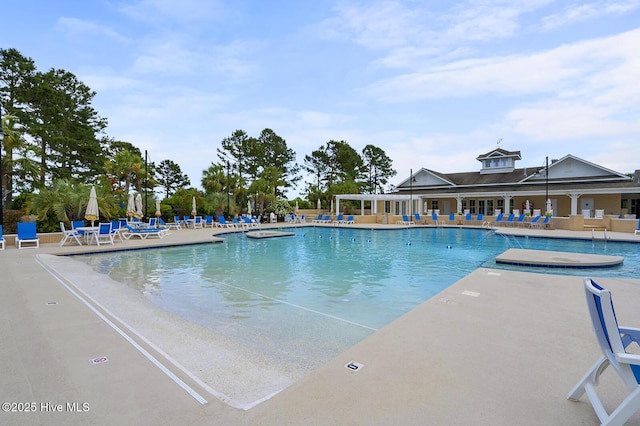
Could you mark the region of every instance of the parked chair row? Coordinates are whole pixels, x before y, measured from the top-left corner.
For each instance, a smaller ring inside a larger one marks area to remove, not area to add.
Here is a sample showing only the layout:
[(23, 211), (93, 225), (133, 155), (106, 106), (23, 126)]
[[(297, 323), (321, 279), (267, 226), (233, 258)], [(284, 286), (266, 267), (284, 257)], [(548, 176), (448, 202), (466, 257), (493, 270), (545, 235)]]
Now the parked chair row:
[(331, 216), (329, 215), (325, 215), (319, 214), (317, 218), (312, 220), (311, 222), (314, 223), (330, 223), (331, 221)]

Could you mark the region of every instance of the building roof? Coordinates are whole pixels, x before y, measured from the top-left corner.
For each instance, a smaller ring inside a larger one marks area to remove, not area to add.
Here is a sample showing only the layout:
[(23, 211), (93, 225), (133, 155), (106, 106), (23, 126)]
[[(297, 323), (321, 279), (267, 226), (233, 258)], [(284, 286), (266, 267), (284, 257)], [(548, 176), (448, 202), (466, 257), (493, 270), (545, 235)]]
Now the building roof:
[[(395, 192), (418, 191), (436, 191), (440, 192), (444, 190), (455, 192), (461, 190), (468, 191), (506, 190), (523, 189), (527, 187), (543, 185), (552, 185), (557, 188), (583, 187), (586, 183), (591, 187), (598, 185), (609, 187), (622, 187), (637, 186), (629, 176), (603, 167), (571, 155), (568, 155), (559, 160), (554, 160), (549, 166), (517, 168), (509, 171), (485, 174), (478, 171), (473, 172), (443, 173), (428, 169), (421, 169), (398, 185)], [(485, 158), (486, 154), (490, 156), (499, 151), (506, 155), (519, 155), (519, 151), (508, 151), (497, 149), (477, 158)]]

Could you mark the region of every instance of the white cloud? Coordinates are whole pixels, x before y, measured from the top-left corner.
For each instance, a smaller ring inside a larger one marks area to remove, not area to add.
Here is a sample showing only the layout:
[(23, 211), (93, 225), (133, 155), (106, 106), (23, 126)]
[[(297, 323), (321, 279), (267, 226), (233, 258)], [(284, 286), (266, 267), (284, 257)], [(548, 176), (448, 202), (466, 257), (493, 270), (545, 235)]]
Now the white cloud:
[[(640, 30), (634, 30), (617, 36), (581, 42), (527, 55), (517, 55), (463, 60), (413, 73), (409, 73), (377, 82), (366, 88), (366, 92), (376, 99), (388, 102), (398, 102), (455, 97), (497, 94), (508, 96), (518, 96), (528, 94), (558, 94), (562, 96), (569, 96), (573, 93), (585, 92), (586, 86), (603, 83), (608, 80), (616, 86), (605, 88), (611, 91), (621, 86), (633, 92), (638, 91), (636, 81), (631, 74), (620, 73), (619, 71), (637, 67), (636, 45), (640, 45)], [(611, 73), (616, 75), (615, 81)]]
[(555, 30), (559, 28), (574, 24), (587, 22), (612, 14), (625, 14), (631, 12), (640, 8), (640, 1), (636, 0), (624, 0), (618, 1), (606, 0), (588, 3), (572, 4), (566, 5), (561, 12), (546, 16), (541, 19), (541, 26), (542, 30), (547, 31)]
[(171, 0), (140, 0), (131, 4), (126, 4), (121, 7), (121, 12), (130, 17), (137, 20), (147, 22), (155, 22), (168, 20), (185, 24), (199, 22), (216, 21), (224, 18), (225, 14), (225, 8), (222, 2), (217, 0), (209, 0), (205, 1), (197, 0), (181, 0), (179, 3)]
[(88, 36), (91, 37), (105, 37), (120, 43), (128, 42), (129, 40), (110, 27), (102, 25), (92, 22), (75, 18), (61, 17), (56, 21), (56, 28), (57, 30), (65, 33), (69, 37), (82, 40)]

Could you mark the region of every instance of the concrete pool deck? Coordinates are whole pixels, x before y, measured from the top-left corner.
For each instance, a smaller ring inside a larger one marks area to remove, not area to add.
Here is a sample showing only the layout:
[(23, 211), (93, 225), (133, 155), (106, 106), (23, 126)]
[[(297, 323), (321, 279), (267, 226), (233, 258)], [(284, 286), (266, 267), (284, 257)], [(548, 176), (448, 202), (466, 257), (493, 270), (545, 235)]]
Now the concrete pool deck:
[[(580, 277), (537, 274), (481, 268), (262, 403), (247, 411), (230, 407), (199, 386), (196, 371), (188, 373), (173, 368), (171, 362), (146, 342), (132, 339), (182, 381), (208, 401), (205, 405), (189, 394), (122, 335), (117, 333), (99, 315), (67, 290), (37, 263), (37, 255), (87, 251), (87, 247), (59, 247), (55, 244), (42, 244), (40, 248), (18, 250), (11, 246), (0, 252), (1, 361), (0, 401), (34, 404), (35, 412), (0, 412), (0, 424), (24, 425), (123, 424), (149, 425), (198, 424), (481, 424), (503, 425), (552, 424), (572, 425), (598, 424), (595, 414), (584, 396), (578, 404), (566, 400), (566, 394), (601, 354), (589, 324)], [(599, 278), (598, 283), (612, 290), (620, 324), (640, 327), (640, 280)], [(175, 230), (166, 239), (118, 242), (115, 249), (213, 241), (212, 234), (221, 230)], [(624, 386), (609, 370), (603, 375), (600, 392), (612, 409), (624, 395)], [(590, 239), (593, 233), (512, 228), (503, 232)], [(609, 232), (608, 239), (640, 241), (640, 237)], [(345, 367), (352, 361), (363, 367), (356, 370)], [(640, 424), (638, 414), (630, 424)]]

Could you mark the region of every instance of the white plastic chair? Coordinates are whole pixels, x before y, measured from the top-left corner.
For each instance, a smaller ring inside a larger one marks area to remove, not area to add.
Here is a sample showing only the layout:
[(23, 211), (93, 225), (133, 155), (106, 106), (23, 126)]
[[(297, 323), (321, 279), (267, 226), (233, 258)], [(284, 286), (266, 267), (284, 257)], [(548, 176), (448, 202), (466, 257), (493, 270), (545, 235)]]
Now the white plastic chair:
[(99, 245), (102, 243), (108, 243), (112, 245), (114, 244), (114, 236), (112, 232), (112, 223), (100, 223), (97, 232), (92, 233), (91, 238), (95, 238), (96, 244)]
[(60, 226), (62, 233), (63, 237), (64, 238), (60, 241), (59, 246), (63, 246), (67, 241), (71, 239), (77, 241), (78, 245), (82, 245), (82, 244), (79, 238), (80, 234), (75, 230), (67, 230), (65, 227), (64, 222), (60, 222)]
[[(586, 393), (598, 417), (603, 425), (622, 425), (635, 413), (640, 410), (640, 355), (625, 352), (626, 348), (633, 342), (639, 345), (640, 337), (640, 329), (635, 328), (619, 327), (616, 318), (610, 292), (601, 287), (590, 278), (584, 278), (585, 293), (592, 324), (599, 344), (604, 354), (578, 383), (568, 395), (568, 399), (576, 401), (585, 393)], [(600, 376), (609, 365), (616, 371), (629, 390), (629, 394), (615, 410), (608, 414), (598, 396), (596, 390)]]

